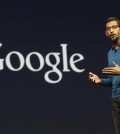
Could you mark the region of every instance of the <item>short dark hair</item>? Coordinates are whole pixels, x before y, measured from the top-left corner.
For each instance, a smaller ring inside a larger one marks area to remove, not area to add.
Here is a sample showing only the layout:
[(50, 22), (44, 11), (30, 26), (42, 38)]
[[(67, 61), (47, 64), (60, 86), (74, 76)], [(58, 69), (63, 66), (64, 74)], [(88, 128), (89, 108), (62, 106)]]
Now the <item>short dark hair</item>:
[(119, 27), (120, 25), (120, 19), (119, 19), (116, 17), (110, 17), (106, 19), (106, 23), (113, 21), (116, 21)]

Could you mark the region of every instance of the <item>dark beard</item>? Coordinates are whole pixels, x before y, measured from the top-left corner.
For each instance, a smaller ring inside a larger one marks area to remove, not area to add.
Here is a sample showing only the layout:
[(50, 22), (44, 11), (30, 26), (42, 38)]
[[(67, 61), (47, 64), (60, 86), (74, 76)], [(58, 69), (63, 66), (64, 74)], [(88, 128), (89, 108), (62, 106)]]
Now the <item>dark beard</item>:
[(110, 39), (115, 45), (116, 43), (119, 39), (117, 36), (116, 38), (112, 40), (113, 39)]

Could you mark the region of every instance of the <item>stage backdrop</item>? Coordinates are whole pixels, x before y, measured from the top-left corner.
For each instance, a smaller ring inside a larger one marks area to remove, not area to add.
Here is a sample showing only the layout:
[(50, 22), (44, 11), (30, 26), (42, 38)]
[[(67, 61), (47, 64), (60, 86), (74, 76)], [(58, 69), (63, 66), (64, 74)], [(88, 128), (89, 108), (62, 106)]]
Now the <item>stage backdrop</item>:
[(104, 30), (106, 18), (112, 16), (120, 17), (119, 10), (119, 2), (114, 4), (109, 1), (86, 1), (81, 0), (78, 2), (70, 1), (66, 2), (58, 1), (42, 1), (38, 0), (22, 1), (1, 1), (0, 4), (0, 82), (0, 134), (114, 134), (114, 128), (111, 110), (111, 88), (106, 88), (92, 84), (88, 79), (88, 75), (89, 71), (96, 73), (101, 77), (108, 77), (102, 74), (102, 70), (107, 64), (107, 53), (112, 44), (105, 36)]

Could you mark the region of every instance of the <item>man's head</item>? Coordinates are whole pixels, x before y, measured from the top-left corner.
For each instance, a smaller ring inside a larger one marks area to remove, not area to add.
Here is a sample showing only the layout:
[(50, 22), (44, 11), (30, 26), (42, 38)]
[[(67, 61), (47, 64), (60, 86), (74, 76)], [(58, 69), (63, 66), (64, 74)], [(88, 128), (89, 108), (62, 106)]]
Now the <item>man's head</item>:
[(118, 18), (114, 17), (111, 17), (107, 19), (106, 22), (106, 31), (105, 29), (106, 36), (110, 38), (112, 40), (110, 41), (117, 42), (120, 38), (120, 20)]

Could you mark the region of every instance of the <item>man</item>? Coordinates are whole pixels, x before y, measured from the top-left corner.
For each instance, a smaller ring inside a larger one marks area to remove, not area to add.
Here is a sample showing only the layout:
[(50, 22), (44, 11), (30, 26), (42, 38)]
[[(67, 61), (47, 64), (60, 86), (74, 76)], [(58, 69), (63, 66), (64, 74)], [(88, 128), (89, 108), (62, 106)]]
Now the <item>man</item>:
[(106, 26), (105, 33), (107, 37), (111, 40), (113, 45), (111, 49), (109, 50), (108, 55), (108, 67), (106, 67), (101, 71), (105, 74), (108, 74), (108, 78), (107, 79), (103, 79), (98, 76), (95, 74), (91, 72), (89, 72), (89, 80), (94, 83), (97, 84), (105, 86), (111, 86), (112, 88), (112, 112), (115, 126), (116, 134), (120, 134), (120, 66), (119, 68), (120, 64), (120, 20), (118, 18), (114, 17), (111, 17), (106, 20)]

